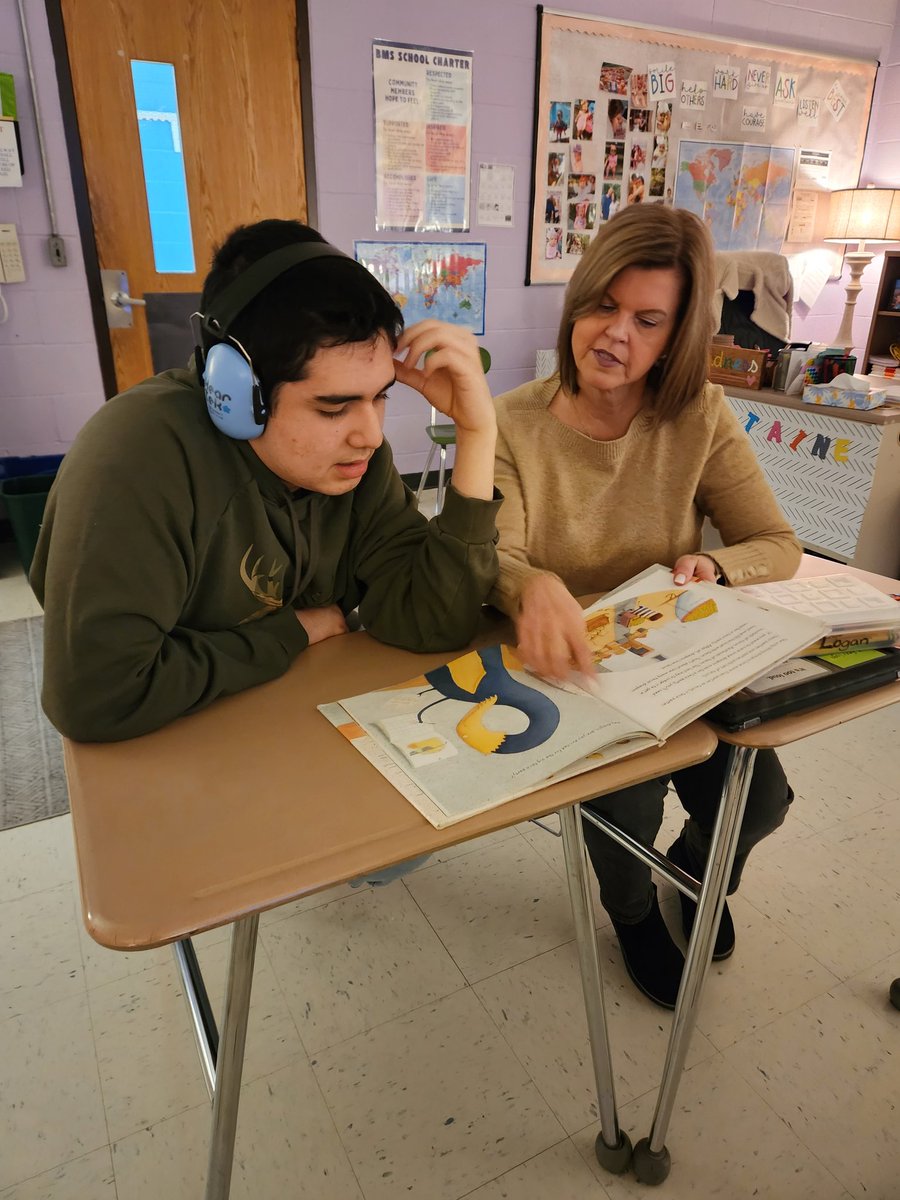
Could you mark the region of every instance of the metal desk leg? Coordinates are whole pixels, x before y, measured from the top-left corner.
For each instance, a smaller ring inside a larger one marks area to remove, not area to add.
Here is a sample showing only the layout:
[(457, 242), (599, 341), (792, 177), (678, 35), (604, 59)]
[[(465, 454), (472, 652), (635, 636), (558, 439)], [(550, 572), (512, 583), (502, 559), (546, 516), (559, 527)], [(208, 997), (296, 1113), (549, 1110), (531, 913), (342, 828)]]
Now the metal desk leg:
[(257, 939), (258, 913), (234, 922), (224, 1012), (217, 1059), (210, 1148), (205, 1200), (228, 1200), (230, 1189), (245, 1043)]
[(596, 1140), (595, 1149), (599, 1163), (611, 1173), (619, 1174), (627, 1170), (631, 1160), (632, 1148), (629, 1136), (619, 1129), (616, 1106), (614, 1082), (598, 952), (585, 858), (585, 850), (579, 805), (560, 808), (559, 813), (570, 898), (572, 907), (589, 1035), (597, 1092), (601, 1130)]
[(635, 1145), (633, 1163), (636, 1176), (643, 1183), (654, 1185), (661, 1183), (668, 1175), (671, 1163), (665, 1140), (682, 1071), (712, 956), (714, 937), (724, 905), (726, 891), (736, 851), (738, 836), (748, 794), (756, 750), (744, 747), (732, 747), (698, 901), (695, 921), (688, 947), (669, 1040), (664, 1070), (649, 1138), (643, 1138)]

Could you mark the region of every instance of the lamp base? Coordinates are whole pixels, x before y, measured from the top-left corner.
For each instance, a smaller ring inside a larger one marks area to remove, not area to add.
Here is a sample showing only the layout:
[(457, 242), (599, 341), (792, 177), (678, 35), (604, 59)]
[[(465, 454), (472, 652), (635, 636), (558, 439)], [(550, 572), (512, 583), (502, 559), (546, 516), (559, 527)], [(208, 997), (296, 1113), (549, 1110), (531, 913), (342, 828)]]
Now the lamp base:
[(846, 286), (846, 300), (840, 326), (831, 344), (848, 350), (853, 348), (852, 328), (856, 302), (862, 287), (860, 280), (865, 269), (874, 256), (871, 252), (864, 251), (845, 253), (845, 259), (850, 271), (850, 280)]

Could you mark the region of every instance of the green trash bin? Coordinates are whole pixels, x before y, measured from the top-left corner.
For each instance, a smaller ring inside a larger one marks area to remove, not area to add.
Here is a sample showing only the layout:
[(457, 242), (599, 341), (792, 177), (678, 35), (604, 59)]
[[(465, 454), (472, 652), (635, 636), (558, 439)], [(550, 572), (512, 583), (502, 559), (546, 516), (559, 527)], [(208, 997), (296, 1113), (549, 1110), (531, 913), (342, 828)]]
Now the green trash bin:
[(55, 476), (53, 472), (45, 474), (13, 477), (0, 481), (0, 496), (4, 502), (21, 562), (26, 574), (29, 572), (37, 542), (47, 498)]

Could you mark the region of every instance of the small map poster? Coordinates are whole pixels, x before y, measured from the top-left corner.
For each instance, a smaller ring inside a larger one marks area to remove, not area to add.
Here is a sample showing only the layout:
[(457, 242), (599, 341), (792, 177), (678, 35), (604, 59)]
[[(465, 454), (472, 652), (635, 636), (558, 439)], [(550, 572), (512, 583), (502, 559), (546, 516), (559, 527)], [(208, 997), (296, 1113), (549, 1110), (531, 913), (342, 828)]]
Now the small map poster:
[(484, 334), (486, 243), (421, 243), (356, 241), (355, 258), (375, 276), (401, 309), (407, 327), (425, 318), (438, 319), (469, 329), (476, 334)]
[(750, 144), (683, 141), (679, 147), (674, 199), (675, 206), (687, 209), (703, 219), (709, 228), (718, 251), (762, 250), (779, 253), (785, 236), (790, 208), (791, 185), (796, 151), (792, 148)]

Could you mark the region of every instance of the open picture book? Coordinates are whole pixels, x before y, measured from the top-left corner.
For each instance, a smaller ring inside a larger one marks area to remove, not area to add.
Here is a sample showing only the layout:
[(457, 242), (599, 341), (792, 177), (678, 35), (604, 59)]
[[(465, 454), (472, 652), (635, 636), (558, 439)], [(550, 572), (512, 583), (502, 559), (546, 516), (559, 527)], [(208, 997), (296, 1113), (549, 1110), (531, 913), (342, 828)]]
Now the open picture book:
[(703, 583), (674, 586), (671, 569), (655, 565), (585, 610), (585, 625), (594, 660), (595, 681), (589, 691), (573, 685), (556, 686), (526, 671), (512, 646), (493, 645), (471, 651), (414, 679), (318, 707), (332, 723), (436, 828), (448, 825), (554, 782), (656, 745), (747, 683), (821, 637), (827, 628), (820, 618), (799, 614), (718, 585)]

